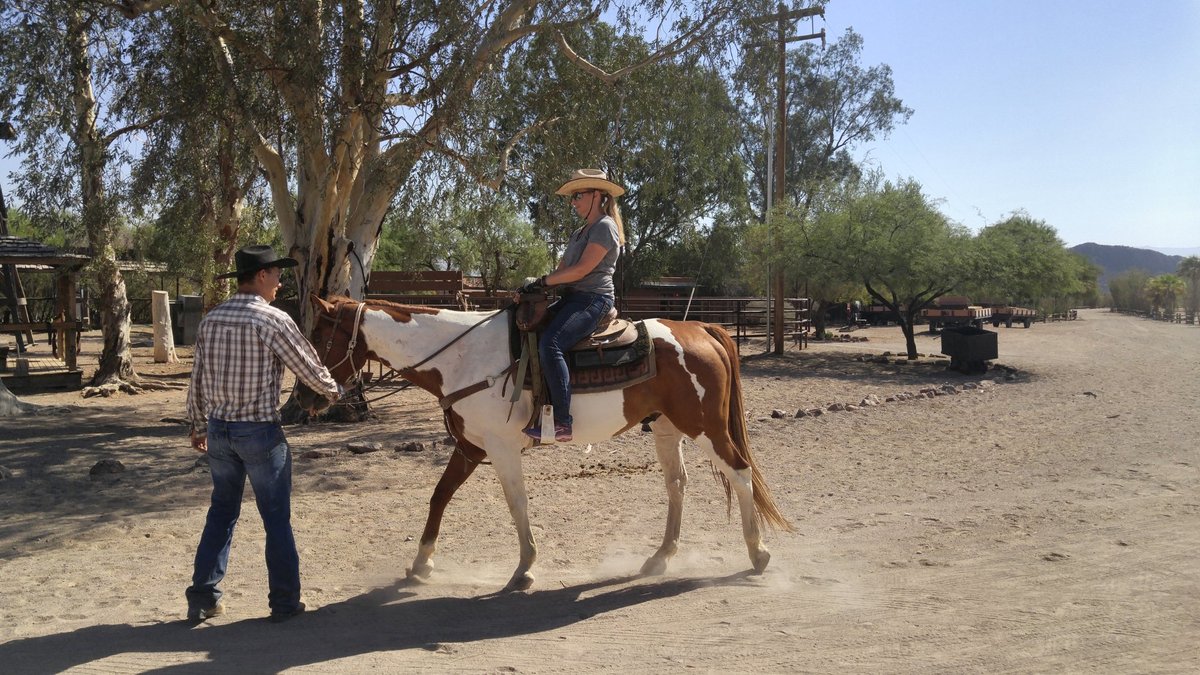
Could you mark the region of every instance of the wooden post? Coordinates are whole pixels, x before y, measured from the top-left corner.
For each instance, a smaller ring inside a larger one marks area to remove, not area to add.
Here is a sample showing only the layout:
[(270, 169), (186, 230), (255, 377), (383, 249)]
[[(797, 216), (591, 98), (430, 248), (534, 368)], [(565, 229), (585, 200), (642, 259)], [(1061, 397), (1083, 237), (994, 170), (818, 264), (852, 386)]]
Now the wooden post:
[(66, 325), (58, 329), (59, 351), (68, 370), (73, 371), (78, 369), (77, 359), (79, 334), (78, 329), (79, 324), (76, 320), (74, 308), (75, 302), (75, 295), (74, 270), (66, 270), (59, 268), (56, 280), (57, 314)]
[(175, 363), (178, 359), (175, 352), (169, 308), (169, 295), (166, 291), (154, 290), (152, 294), (152, 314), (154, 349), (154, 362), (159, 363)]

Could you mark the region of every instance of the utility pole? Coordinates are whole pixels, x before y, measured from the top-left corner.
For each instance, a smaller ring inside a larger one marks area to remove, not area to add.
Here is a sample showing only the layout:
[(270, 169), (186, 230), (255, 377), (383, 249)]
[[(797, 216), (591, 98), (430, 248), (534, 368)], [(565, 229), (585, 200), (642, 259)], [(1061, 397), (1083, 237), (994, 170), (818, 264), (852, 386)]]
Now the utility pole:
[[(805, 35), (787, 36), (790, 21), (816, 16), (824, 17), (824, 7), (820, 5), (796, 10), (787, 10), (781, 1), (777, 13), (754, 18), (755, 23), (777, 22), (776, 44), (778, 53), (778, 92), (776, 116), (776, 143), (774, 153), (774, 202), (782, 200), (785, 196), (787, 95), (786, 78), (786, 47), (788, 43), (820, 38), (824, 47), (826, 36), (825, 30)], [(784, 318), (785, 310), (784, 287), (784, 273), (782, 268), (775, 270), (772, 284), (774, 290), (772, 331), (775, 354), (782, 354), (784, 347)]]

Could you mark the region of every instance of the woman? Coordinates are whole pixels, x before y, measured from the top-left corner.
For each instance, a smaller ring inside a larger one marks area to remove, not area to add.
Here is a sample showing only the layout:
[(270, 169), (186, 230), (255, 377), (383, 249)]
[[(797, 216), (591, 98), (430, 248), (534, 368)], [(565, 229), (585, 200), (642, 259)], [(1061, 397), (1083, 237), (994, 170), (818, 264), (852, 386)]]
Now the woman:
[[(544, 331), (539, 342), (539, 354), (554, 411), (555, 441), (563, 442), (572, 440), (571, 392), (569, 374), (564, 352), (592, 333), (601, 318), (609, 312), (615, 302), (614, 271), (624, 240), (623, 226), (616, 200), (626, 190), (607, 179), (605, 172), (593, 168), (574, 171), (569, 180), (556, 191), (557, 195), (569, 196), (574, 210), (584, 220), (584, 225), (572, 233), (556, 271), (542, 277), (529, 286), (565, 286), (553, 308), (557, 312)], [(541, 426), (535, 423), (524, 432), (536, 440), (541, 438)]]

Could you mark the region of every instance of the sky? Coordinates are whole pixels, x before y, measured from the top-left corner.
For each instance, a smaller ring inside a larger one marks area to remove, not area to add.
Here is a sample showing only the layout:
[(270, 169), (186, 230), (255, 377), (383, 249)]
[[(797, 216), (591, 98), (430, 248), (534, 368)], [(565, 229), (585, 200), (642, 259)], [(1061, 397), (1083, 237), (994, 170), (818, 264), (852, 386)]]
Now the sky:
[[(864, 38), (863, 66), (890, 65), (898, 98), (915, 111), (910, 120), (885, 138), (858, 147), (857, 155), (892, 177), (915, 177), (950, 219), (976, 230), (1021, 209), (1055, 228), (1067, 246), (1088, 242), (1158, 249), (1173, 253), (1200, 253), (1200, 0), (828, 0), (824, 22), (815, 18), (814, 28), (824, 26), (833, 41), (851, 27)], [(11, 187), (8, 173), (19, 168), (14, 158), (0, 159), (0, 185)], [(797, 29), (809, 33), (807, 19)]]
[[(1054, 227), (1068, 247), (1086, 242), (1160, 249), (1200, 249), (1200, 0), (1005, 0), (829, 0), (823, 27), (834, 41), (850, 26), (864, 38), (862, 65), (887, 64), (892, 68), (896, 94), (915, 114), (885, 140), (864, 144), (857, 153), (892, 177), (915, 177), (948, 217), (975, 230), (1020, 209)], [(807, 19), (798, 27), (809, 33)]]

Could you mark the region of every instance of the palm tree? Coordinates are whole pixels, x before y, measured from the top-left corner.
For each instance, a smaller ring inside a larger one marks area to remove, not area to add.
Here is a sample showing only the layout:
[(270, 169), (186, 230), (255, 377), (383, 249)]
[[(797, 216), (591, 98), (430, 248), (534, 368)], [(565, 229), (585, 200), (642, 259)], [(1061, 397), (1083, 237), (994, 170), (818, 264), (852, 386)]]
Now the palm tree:
[(1167, 320), (1173, 319), (1176, 311), (1176, 299), (1185, 292), (1187, 287), (1183, 279), (1175, 274), (1164, 274), (1153, 278), (1147, 282), (1147, 292), (1151, 297), (1154, 309), (1162, 307), (1162, 317)]
[(1177, 267), (1177, 273), (1186, 280), (1189, 287), (1187, 309), (1189, 317), (1193, 321), (1200, 307), (1200, 256), (1190, 256), (1183, 259)]

